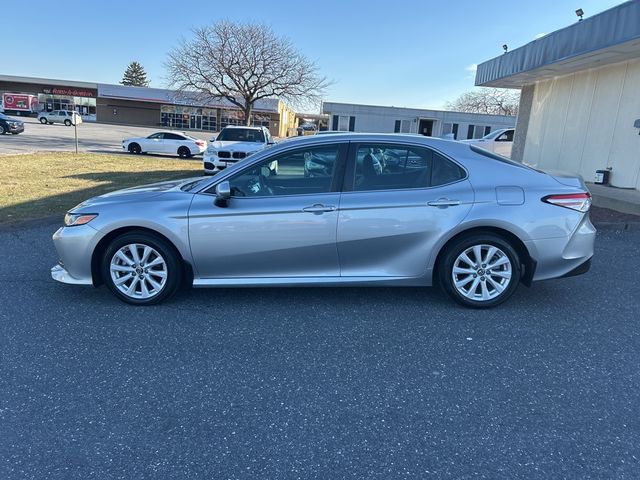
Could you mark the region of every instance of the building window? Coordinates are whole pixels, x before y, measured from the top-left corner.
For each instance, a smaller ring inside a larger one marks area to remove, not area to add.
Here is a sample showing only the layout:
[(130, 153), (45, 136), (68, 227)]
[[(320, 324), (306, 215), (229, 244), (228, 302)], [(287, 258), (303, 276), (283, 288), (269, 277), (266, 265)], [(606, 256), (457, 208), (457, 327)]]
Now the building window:
[(340, 131), (349, 131), (349, 121), (350, 117), (341, 115), (339, 116), (338, 117), (338, 126), (337, 130)]
[(481, 126), (477, 125), (475, 126), (475, 130), (473, 138), (475, 139), (479, 139), (483, 137), (484, 135), (485, 126)]
[(397, 133), (410, 133), (411, 131), (411, 126), (412, 120), (396, 120), (395, 123), (394, 128), (394, 132)]
[(230, 125), (244, 125), (244, 112), (237, 110), (221, 110), (220, 129)]
[(443, 123), (443, 128), (442, 135), (444, 136), (449, 134), (453, 134), (453, 139), (457, 139), (458, 127), (460, 126), (456, 123)]
[(491, 126), (475, 125), (469, 125), (467, 135), (467, 139), (480, 139), (491, 131)]
[(84, 121), (96, 121), (96, 98), (61, 95), (57, 94), (38, 94), (38, 101), (40, 108), (46, 111), (63, 110), (70, 111), (74, 111), (80, 114)]

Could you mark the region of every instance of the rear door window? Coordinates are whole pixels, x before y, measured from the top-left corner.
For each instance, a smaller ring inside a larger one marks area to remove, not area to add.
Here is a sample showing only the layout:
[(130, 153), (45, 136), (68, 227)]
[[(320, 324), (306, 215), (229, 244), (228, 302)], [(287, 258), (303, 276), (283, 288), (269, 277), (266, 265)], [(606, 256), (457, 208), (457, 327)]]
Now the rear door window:
[(355, 170), (353, 190), (358, 191), (367, 191), (424, 188), (451, 183), (465, 177), (465, 172), (458, 165), (436, 152), (428, 148), (387, 144), (359, 144), (356, 149)]

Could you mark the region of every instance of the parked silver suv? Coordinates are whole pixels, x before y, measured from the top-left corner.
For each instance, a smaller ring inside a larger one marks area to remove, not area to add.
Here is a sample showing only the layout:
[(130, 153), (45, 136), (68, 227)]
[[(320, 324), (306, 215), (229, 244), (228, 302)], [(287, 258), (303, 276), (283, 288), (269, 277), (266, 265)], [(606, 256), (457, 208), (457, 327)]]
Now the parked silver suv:
[(82, 122), (80, 115), (76, 112), (72, 111), (60, 110), (53, 110), (55, 111), (48, 112), (44, 111), (39, 113), (38, 117), (40, 122), (44, 124), (62, 123), (67, 126), (75, 125)]
[(52, 277), (64, 283), (91, 285), (106, 284), (117, 297), (132, 304), (148, 305), (170, 297), (183, 282), (199, 287), (262, 286), (427, 286), (437, 283), (458, 303), (471, 307), (492, 307), (508, 299), (521, 284), (587, 272), (593, 252), (595, 230), (589, 219), (590, 195), (579, 176), (543, 173), (472, 145), (420, 136), (351, 134), (301, 137), (264, 150), (212, 177), (162, 183), (111, 193), (85, 201), (66, 214), (65, 223), (52, 237), (61, 260), (52, 270)]

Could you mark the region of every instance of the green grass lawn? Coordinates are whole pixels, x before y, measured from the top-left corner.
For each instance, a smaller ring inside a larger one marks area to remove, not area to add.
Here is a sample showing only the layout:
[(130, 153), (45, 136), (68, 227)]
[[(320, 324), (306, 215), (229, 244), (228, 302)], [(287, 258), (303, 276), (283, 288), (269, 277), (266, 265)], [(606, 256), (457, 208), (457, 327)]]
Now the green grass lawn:
[(172, 179), (198, 176), (202, 175), (202, 162), (197, 160), (178, 160), (143, 155), (139, 156), (120, 154), (115, 155), (83, 153), (79, 154), (65, 153), (37, 153), (25, 155), (0, 156), (3, 174), (0, 183), (0, 224), (64, 214), (68, 210), (87, 198), (118, 189)]

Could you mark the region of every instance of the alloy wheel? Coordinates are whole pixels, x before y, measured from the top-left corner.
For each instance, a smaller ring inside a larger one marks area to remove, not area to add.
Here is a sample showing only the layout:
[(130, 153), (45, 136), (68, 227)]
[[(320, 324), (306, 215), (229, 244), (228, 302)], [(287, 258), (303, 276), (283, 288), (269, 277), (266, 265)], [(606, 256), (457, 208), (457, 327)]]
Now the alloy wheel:
[(166, 285), (168, 276), (167, 262), (157, 250), (147, 245), (139, 243), (132, 243), (121, 247), (113, 256), (110, 262), (109, 269), (114, 286), (123, 294), (132, 299), (143, 300), (149, 299), (159, 294)]
[(456, 290), (466, 298), (475, 301), (486, 301), (494, 299), (502, 294), (508, 287), (512, 279), (512, 264), (506, 253), (496, 246), (487, 244), (478, 244), (465, 249), (454, 261), (452, 272), (453, 283)]

